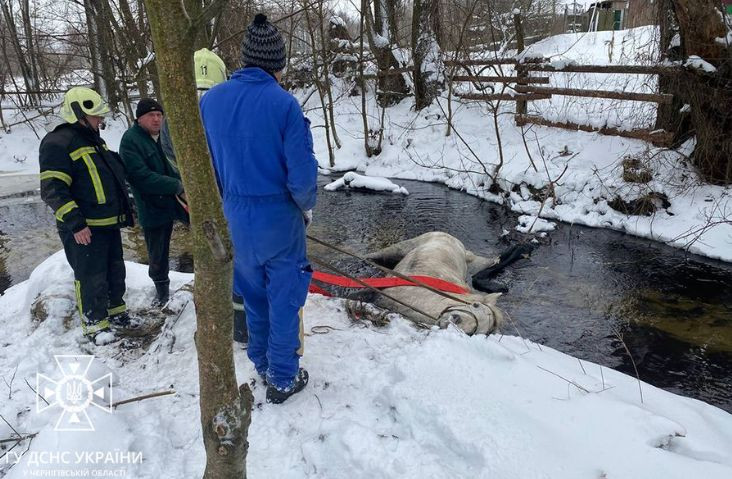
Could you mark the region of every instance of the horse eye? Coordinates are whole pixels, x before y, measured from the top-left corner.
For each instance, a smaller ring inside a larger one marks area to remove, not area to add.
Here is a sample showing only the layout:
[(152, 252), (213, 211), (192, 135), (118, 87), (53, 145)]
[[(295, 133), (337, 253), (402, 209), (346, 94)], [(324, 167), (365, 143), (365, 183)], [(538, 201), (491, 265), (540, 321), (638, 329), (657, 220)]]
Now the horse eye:
[(460, 324), (462, 320), (461, 316), (457, 314), (452, 314), (451, 316), (451, 320), (456, 324)]
[(471, 307), (472, 305), (472, 307), (477, 309), (478, 307), (479, 309), (480, 305), (479, 303), (472, 303)]

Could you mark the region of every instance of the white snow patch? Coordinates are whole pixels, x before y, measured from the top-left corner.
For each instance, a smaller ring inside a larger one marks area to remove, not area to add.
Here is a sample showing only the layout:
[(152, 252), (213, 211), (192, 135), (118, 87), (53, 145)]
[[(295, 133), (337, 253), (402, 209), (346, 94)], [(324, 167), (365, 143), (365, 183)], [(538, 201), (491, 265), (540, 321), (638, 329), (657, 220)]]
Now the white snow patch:
[(330, 24), (337, 26), (346, 26), (346, 23), (340, 16), (336, 15), (332, 15), (330, 18)]
[(348, 172), (341, 178), (323, 187), (327, 191), (335, 191), (340, 189), (349, 188), (366, 189), (376, 191), (383, 191), (407, 195), (409, 194), (405, 188), (398, 185), (386, 178), (380, 177), (372, 177), (359, 175), (352, 172)]
[(717, 71), (717, 68), (710, 63), (700, 57), (695, 55), (690, 55), (684, 64), (685, 67), (695, 69), (701, 70), (708, 73), (713, 73)]
[(518, 219), (518, 225), (516, 226), (516, 230), (522, 233), (533, 233), (553, 231), (556, 227), (556, 223), (539, 218), (537, 216), (525, 215), (521, 215)]

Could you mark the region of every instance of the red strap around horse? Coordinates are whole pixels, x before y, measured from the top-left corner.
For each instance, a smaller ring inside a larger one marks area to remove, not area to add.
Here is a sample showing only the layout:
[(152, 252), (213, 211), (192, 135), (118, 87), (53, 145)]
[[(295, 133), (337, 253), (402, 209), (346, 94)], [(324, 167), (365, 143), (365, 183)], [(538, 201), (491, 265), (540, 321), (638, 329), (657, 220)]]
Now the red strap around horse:
[[(470, 292), (462, 287), (448, 281), (437, 278), (426, 276), (416, 275), (410, 277), (441, 291), (449, 293), (462, 294)], [(361, 289), (365, 287), (357, 282), (346, 277), (315, 271), (312, 278), (314, 280), (326, 284), (349, 288), (356, 288)], [(381, 289), (399, 286), (420, 286), (417, 284), (401, 278), (391, 277), (385, 277), (383, 278), (359, 278), (360, 281), (374, 288)], [(311, 283), (309, 291), (327, 296), (331, 296), (328, 292), (316, 285)]]

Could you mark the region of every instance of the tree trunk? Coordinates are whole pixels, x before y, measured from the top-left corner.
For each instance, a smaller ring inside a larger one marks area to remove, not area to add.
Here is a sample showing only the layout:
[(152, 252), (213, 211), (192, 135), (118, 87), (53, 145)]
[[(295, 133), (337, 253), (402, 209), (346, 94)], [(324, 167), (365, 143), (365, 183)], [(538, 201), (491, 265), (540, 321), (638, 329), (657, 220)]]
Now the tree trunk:
[[(366, 82), (364, 78), (364, 16), (362, 13), (359, 17), (359, 59), (358, 63), (359, 69), (359, 80), (361, 100), (361, 112), (364, 136), (364, 146), (367, 157), (369, 158), (373, 156), (374, 152), (371, 146), (371, 137), (368, 125), (366, 94)], [(361, 6), (363, 7), (366, 1), (364, 0)]]
[[(99, 75), (98, 84), (99, 92), (113, 108), (117, 108), (119, 101), (119, 96), (116, 85), (115, 72), (113, 66), (112, 49), (111, 22), (108, 21), (111, 15), (107, 0), (85, 0), (85, 9), (87, 14), (87, 18), (93, 25), (89, 28), (90, 32), (93, 30), (95, 34), (95, 39), (90, 38), (90, 46), (90, 50), (94, 49), (93, 55), (97, 57), (95, 61), (93, 56), (92, 64), (97, 66), (99, 70), (95, 70)], [(91, 46), (92, 41), (95, 46)], [(97, 81), (95, 77), (95, 86)]]
[(443, 69), (436, 32), (439, 32), (439, 0), (414, 0), (413, 7), (412, 35), (414, 74), (415, 109), (420, 110), (430, 105), (439, 93), (444, 84)]
[(681, 84), (691, 107), (691, 119), (696, 135), (697, 142), (693, 156), (693, 160), (703, 177), (709, 181), (724, 184), (732, 183), (732, 116), (732, 92), (729, 88), (732, 78), (732, 48), (716, 39), (727, 35), (727, 27), (718, 8), (720, 4), (717, 0), (672, 0), (681, 39), (681, 51), (684, 59), (696, 55), (715, 67), (716, 71), (708, 72), (695, 68), (687, 68), (681, 76)]
[[(18, 65), (21, 71), (27, 90), (33, 92), (39, 90), (34, 84), (31, 70), (28, 64), (20, 42), (11, 6), (6, 0), (0, 0), (0, 5), (6, 24), (17, 59)], [(33, 93), (27, 94), (30, 105), (35, 105), (39, 104), (37, 96)]]
[(200, 417), (207, 460), (204, 478), (246, 478), (247, 438), (253, 398), (247, 384), (237, 388), (232, 345), (233, 317), (231, 306), (232, 257), (231, 244), (217, 188), (201, 121), (195, 86), (193, 59), (195, 37), (207, 20), (201, 16), (200, 1), (172, 2), (166, 0), (145, 0), (160, 73), (160, 82), (172, 138), (190, 207), (195, 275), (195, 300), (197, 319), (196, 341), (200, 387)]
[[(376, 29), (373, 15), (368, 0), (362, 0), (362, 14), (365, 14), (366, 30), (370, 47), (380, 71), (385, 72), (393, 68), (397, 69), (401, 67), (392, 50), (394, 46), (389, 34), (389, 30), (382, 18), (381, 24), (382, 30)], [(407, 84), (402, 75), (380, 75), (378, 79), (378, 89), (377, 100), (381, 106), (390, 106), (397, 103), (407, 96), (409, 89)], [(394, 0), (381, 0), (375, 4), (377, 11), (385, 8), (381, 6), (381, 2)]]
[[(320, 39), (321, 43), (320, 48), (323, 61), (323, 70), (324, 84), (328, 103), (327, 107), (329, 120), (331, 127), (331, 132), (337, 149), (341, 148), (342, 144), (338, 136), (334, 114), (334, 105), (330, 75), (330, 65), (333, 60), (328, 47), (328, 37), (325, 31), (325, 26), (326, 22), (325, 15), (323, 8), (324, 0), (318, 1), (318, 15)], [(327, 25), (330, 25), (329, 20)]]
[[(127, 68), (133, 76), (141, 97), (148, 97), (148, 87), (147, 83), (148, 79), (145, 73), (147, 69), (141, 65), (142, 61), (147, 57), (147, 49), (145, 43), (145, 37), (139, 29), (131, 10), (128, 0), (119, 0), (119, 7), (124, 27), (119, 29), (119, 33), (125, 44), (121, 46), (125, 55), (127, 62)], [(142, 15), (141, 11), (138, 15)]]
[(91, 71), (93, 76), (94, 88), (103, 98), (107, 98), (106, 86), (102, 77), (101, 68), (101, 57), (99, 51), (99, 40), (97, 30), (96, 14), (90, 0), (84, 0), (87, 25), (88, 39), (88, 45), (90, 53), (91, 63)]
[(39, 78), (38, 57), (35, 46), (33, 29), (31, 19), (29, 0), (24, 0), (20, 2), (21, 16), (25, 39), (26, 53), (26, 57), (30, 67), (30, 71), (32, 86), (32, 90), (41, 91)]
[[(673, 95), (673, 101), (669, 104), (658, 104), (655, 128), (665, 130), (673, 134), (675, 144), (687, 140), (691, 129), (688, 113), (681, 112), (686, 101), (683, 97), (683, 91), (680, 87), (680, 77), (675, 74), (658, 74), (659, 93)], [(670, 4), (671, 0), (659, 0), (656, 11), (659, 27), (659, 50), (660, 54), (659, 63), (666, 61), (678, 61), (682, 59), (679, 49), (671, 47), (672, 40), (678, 31)]]
[[(516, 35), (517, 55), (523, 52), (525, 48), (524, 35), (524, 31), (521, 14), (516, 11), (513, 16)], [(527, 114), (527, 102), (524, 100), (516, 100), (516, 114)], [(527, 73), (524, 69), (517, 66), (516, 70), (518, 78), (523, 79), (527, 77)]]
[[(324, 43), (319, 47), (317, 43), (315, 27), (308, 8), (304, 8), (304, 12), (306, 21), (307, 30), (310, 40), (310, 44), (312, 48), (314, 61), (312, 73), (312, 77), (319, 95), (323, 117), (326, 136), (326, 141), (329, 157), (329, 164), (332, 168), (335, 164), (335, 158), (331, 141), (331, 129), (334, 125), (329, 118), (326, 102), (326, 88), (329, 88), (329, 78), (325, 75), (325, 84), (321, 75), (321, 69), (327, 73), (327, 58), (325, 53), (318, 55), (318, 51), (324, 52)], [(322, 63), (322, 67), (318, 64)]]

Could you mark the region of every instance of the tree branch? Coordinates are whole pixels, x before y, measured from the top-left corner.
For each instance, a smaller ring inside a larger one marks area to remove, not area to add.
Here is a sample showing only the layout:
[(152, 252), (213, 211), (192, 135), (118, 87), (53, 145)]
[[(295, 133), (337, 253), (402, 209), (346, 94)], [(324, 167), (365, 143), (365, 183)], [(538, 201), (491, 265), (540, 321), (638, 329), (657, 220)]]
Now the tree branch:
[(196, 19), (192, 20), (192, 28), (199, 29), (203, 27), (207, 23), (214, 18), (220, 14), (228, 2), (230, 0), (214, 0), (202, 10)]

